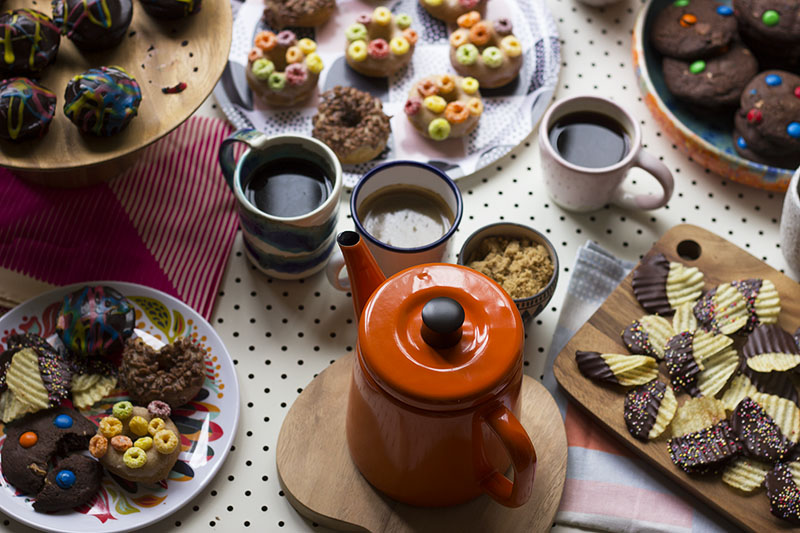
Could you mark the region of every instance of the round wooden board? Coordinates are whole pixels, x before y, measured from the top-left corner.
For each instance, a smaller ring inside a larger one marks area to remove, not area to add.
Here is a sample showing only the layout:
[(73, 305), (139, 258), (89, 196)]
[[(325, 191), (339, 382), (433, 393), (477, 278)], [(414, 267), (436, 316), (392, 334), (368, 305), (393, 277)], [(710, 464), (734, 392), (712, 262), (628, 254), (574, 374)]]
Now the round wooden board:
[(505, 533), (542, 531), (550, 529), (560, 501), (565, 479), (567, 455), (567, 442), (563, 422), (554, 400), (541, 384), (528, 376), (524, 376), (522, 394), (522, 424), (532, 438), (539, 459), (531, 498), (525, 506), (514, 509), (501, 506), (487, 496), (482, 496), (465, 504), (442, 508), (422, 508), (401, 504), (375, 491), (356, 469), (349, 456), (345, 433), (345, 413), (354, 355), (349, 354), (341, 358), (315, 378), (294, 402), (282, 425), (277, 444), (277, 468), (281, 484), (288, 499), (298, 512), (323, 526), (346, 531), (416, 532), (462, 531), (501, 531)]
[[(149, 16), (138, 1), (134, 0), (134, 15), (128, 33), (117, 47), (103, 52), (81, 53), (68, 38), (62, 36), (56, 61), (46, 69), (40, 83), (57, 95), (56, 114), (47, 135), (42, 139), (20, 143), (0, 142), (0, 165), (18, 171), (54, 172), (107, 163), (142, 149), (173, 130), (190, 116), (210, 94), (225, 68), (231, 42), (232, 16), (230, 3), (226, 0), (214, 0), (203, 2), (201, 10), (196, 14), (177, 21), (159, 21)], [(126, 129), (114, 136), (102, 138), (81, 134), (63, 113), (64, 94), (69, 79), (91, 68), (106, 65), (120, 65), (139, 82), (143, 97), (138, 113)], [(52, 16), (49, 0), (8, 0), (2, 9), (33, 8)], [(164, 94), (161, 88), (174, 86), (180, 82), (188, 84), (183, 92), (176, 94)]]

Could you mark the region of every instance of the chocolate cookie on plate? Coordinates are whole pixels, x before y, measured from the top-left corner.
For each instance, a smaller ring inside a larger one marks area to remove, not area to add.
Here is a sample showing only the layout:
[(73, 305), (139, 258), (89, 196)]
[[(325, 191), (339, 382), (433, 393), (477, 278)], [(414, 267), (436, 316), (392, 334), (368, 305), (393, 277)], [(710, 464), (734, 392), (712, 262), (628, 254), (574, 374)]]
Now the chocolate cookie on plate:
[(747, 158), (747, 152), (753, 152), (767, 163), (775, 165), (788, 165), (787, 168), (794, 168), (800, 160), (800, 76), (785, 71), (769, 70), (759, 74), (750, 81), (743, 92), (740, 101), (740, 107), (735, 118), (736, 132), (734, 142), (737, 151)]
[(710, 57), (723, 51), (736, 36), (737, 24), (731, 8), (710, 0), (676, 0), (660, 12), (653, 24), (651, 38), (654, 47), (665, 56), (680, 59), (691, 60)]
[(739, 42), (734, 42), (726, 52), (711, 58), (689, 61), (665, 57), (662, 65), (666, 86), (675, 97), (689, 103), (706, 107), (717, 107), (736, 106), (739, 102), (743, 89), (754, 75), (758, 72), (758, 63), (748, 48)]
[(733, 5), (739, 25), (739, 31), (742, 36), (765, 63), (777, 66), (783, 64), (787, 66), (792, 65), (796, 66), (800, 57), (800, 11), (796, 0), (734, 0)]

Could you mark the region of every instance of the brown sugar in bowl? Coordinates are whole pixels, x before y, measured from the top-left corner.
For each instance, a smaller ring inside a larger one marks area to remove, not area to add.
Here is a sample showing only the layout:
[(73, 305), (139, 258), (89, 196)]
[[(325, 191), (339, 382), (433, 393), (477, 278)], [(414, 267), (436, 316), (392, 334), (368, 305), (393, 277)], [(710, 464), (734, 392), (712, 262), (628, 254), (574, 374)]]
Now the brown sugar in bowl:
[(552, 274), (542, 289), (532, 295), (513, 299), (526, 325), (535, 316), (539, 315), (552, 298), (558, 281), (559, 263), (557, 253), (551, 242), (541, 233), (527, 226), (514, 223), (501, 222), (488, 225), (481, 228), (472, 233), (463, 244), (458, 257), (458, 264), (467, 266), (474, 261), (483, 259), (480, 255), (481, 243), (486, 239), (492, 237), (499, 237), (516, 240), (527, 240), (536, 245), (542, 245), (548, 253), (553, 269)]

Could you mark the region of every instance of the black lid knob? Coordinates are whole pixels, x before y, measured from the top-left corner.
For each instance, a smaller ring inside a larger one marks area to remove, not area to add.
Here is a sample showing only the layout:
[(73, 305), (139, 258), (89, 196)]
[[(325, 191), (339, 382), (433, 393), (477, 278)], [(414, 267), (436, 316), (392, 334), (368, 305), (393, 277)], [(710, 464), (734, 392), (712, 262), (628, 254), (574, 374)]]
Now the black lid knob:
[(448, 348), (458, 343), (462, 335), (462, 327), (465, 317), (463, 307), (454, 299), (447, 297), (436, 297), (427, 302), (423, 308), (421, 333), (424, 341), (429, 345), (435, 348)]

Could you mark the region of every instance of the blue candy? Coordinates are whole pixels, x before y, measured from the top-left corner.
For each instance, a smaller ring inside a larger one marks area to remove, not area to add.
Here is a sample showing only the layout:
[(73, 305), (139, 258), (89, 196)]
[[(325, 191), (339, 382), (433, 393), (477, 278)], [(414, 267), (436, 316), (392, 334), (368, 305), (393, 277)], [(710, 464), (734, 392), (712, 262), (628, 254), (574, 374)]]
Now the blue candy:
[(719, 15), (724, 16), (729, 16), (733, 14), (734, 13), (733, 9), (729, 6), (723, 5), (721, 5), (717, 7), (716, 11)]
[(782, 78), (778, 75), (774, 74), (770, 74), (765, 77), (765, 83), (770, 86), (778, 86), (782, 84)]
[(800, 123), (796, 122), (791, 122), (787, 127), (786, 131), (789, 136), (793, 138), (800, 138)]
[(736, 142), (739, 148), (743, 149), (747, 149), (747, 144), (743, 137), (739, 136)]
[(71, 471), (66, 469), (59, 472), (56, 476), (56, 483), (59, 487), (63, 489), (67, 489), (71, 488), (74, 484), (76, 480), (75, 474)]
[(66, 429), (71, 428), (74, 422), (72, 418), (68, 415), (64, 414), (60, 414), (54, 419), (53, 424), (57, 427), (62, 429)]

